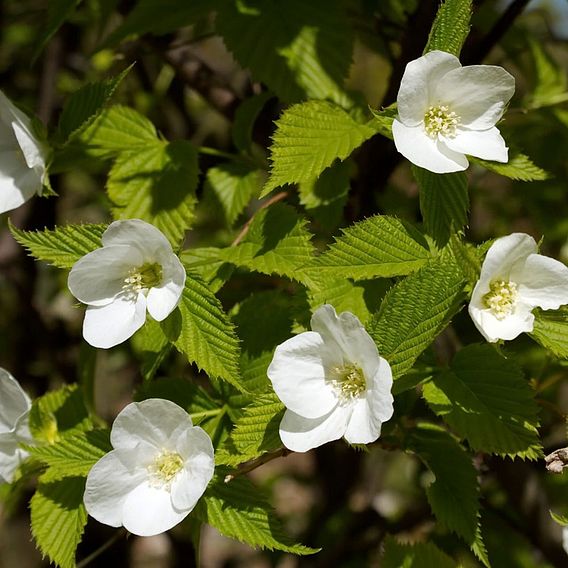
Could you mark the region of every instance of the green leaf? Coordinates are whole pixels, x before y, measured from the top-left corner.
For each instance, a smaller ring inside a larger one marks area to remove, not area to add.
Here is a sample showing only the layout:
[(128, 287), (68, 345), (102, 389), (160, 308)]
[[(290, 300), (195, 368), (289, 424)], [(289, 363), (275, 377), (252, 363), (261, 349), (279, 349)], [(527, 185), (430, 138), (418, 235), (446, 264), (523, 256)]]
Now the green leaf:
[(221, 258), (221, 249), (214, 247), (202, 247), (200, 248), (190, 248), (185, 250), (181, 253), (180, 258), (187, 270), (199, 275), (208, 285), (212, 292), (217, 292), (231, 276), (234, 270), (234, 266), (228, 263)]
[(535, 394), (523, 376), (521, 369), (513, 360), (502, 357), (491, 345), (470, 345), (457, 353), (448, 371), (434, 377), (423, 389), (423, 396), (434, 412), (445, 420), (461, 437), (465, 438), (474, 450), (521, 458), (536, 459), (542, 457), (542, 450), (537, 430), (538, 422), (538, 406), (533, 398)]
[(504, 176), (514, 180), (525, 181), (539, 181), (548, 179), (550, 177), (548, 173), (534, 164), (529, 157), (521, 153), (517, 153), (509, 158), (508, 164), (483, 160), (468, 156), (469, 161), (473, 163), (481, 166), (493, 172)]
[(295, 544), (283, 531), (281, 524), (272, 508), (269, 504), (261, 490), (253, 485), (247, 478), (240, 476), (227, 483), (223, 480), (230, 471), (224, 468), (217, 468), (215, 476), (194, 510), (192, 515), (216, 528), (223, 535), (244, 542), (250, 546), (283, 551), (299, 555), (312, 554), (319, 551), (299, 544)]
[(315, 259), (305, 271), (309, 274), (314, 273), (339, 278), (368, 279), (378, 277), (389, 277), (408, 274), (421, 268), (431, 256), (420, 234), (394, 217), (377, 215), (344, 229), (343, 233), (327, 251)]
[(407, 442), (407, 447), (416, 453), (420, 459), (424, 462), (436, 478), (426, 490), (429, 503), (437, 519), (471, 545), (475, 541), (478, 528), (478, 518), (479, 510), (477, 473), (472, 463), (472, 459), (454, 438), (443, 429), (429, 424), (421, 424), (411, 432)]
[(238, 339), (235, 334), (233, 324), (224, 312), (220, 302), (204, 283), (201, 279), (194, 275), (188, 273), (185, 286), (179, 306), (161, 325), (169, 341), (173, 341), (177, 349), (188, 357), (189, 361), (194, 363), (212, 377), (218, 377), (234, 385), (237, 389), (242, 390), (242, 386), (239, 375), (239, 364), (240, 348)]
[(377, 344), (381, 355), (390, 363), (395, 381), (410, 370), (419, 355), (426, 349), (460, 309), (464, 298), (463, 289), (464, 284), (461, 272), (456, 265), (443, 255), (433, 261), (418, 272), (409, 276), (395, 285), (386, 295), (379, 311), (369, 323), (369, 332)]
[(435, 50), (445, 51), (459, 57), (463, 45), (469, 33), (472, 10), (472, 0), (445, 0), (439, 7), (436, 17), (430, 32), (427, 44), (424, 50), (424, 53)]
[(70, 268), (83, 256), (102, 246), (101, 236), (106, 229), (106, 225), (87, 224), (81, 225), (70, 225), (50, 230), (46, 229), (42, 231), (24, 231), (16, 228), (10, 224), (10, 229), (15, 239), (26, 248), (30, 255), (39, 260), (45, 261), (59, 268)]
[(147, 318), (142, 328), (131, 338), (131, 343), (141, 360), (141, 373), (144, 381), (148, 381), (153, 378), (161, 365), (171, 351), (172, 346), (165, 335), (159, 323), (153, 319)]
[(155, 142), (134, 152), (124, 152), (119, 155), (114, 164), (109, 175), (107, 186), (109, 196), (114, 205), (113, 212), (115, 219), (142, 219), (156, 226), (174, 244), (179, 244), (194, 219), (194, 209), (197, 201), (195, 194), (199, 175), (196, 149), (189, 141), (180, 140), (169, 143)]
[(531, 97), (530, 108), (540, 108), (556, 104), (566, 101), (568, 82), (565, 71), (545, 50), (540, 42), (534, 40), (529, 36), (529, 44), (535, 68), (536, 80), (536, 85)]
[(376, 133), (375, 129), (367, 125), (356, 122), (348, 113), (338, 106), (324, 101), (309, 101), (289, 107), (276, 123), (277, 129), (273, 137), (270, 160), (272, 165), (269, 179), (263, 190), (261, 197), (280, 186), (295, 183), (312, 182), (316, 178), (337, 159), (343, 160), (365, 141)]
[(258, 211), (251, 222), (247, 233), (240, 245), (220, 250), (220, 258), (230, 263), (266, 274), (277, 274), (298, 280), (302, 280), (302, 273), (300, 269), (310, 261), (313, 253), (313, 247), (311, 243), (312, 236), (306, 228), (306, 221), (298, 216), (293, 208), (280, 202)]
[(33, 53), (32, 60), (36, 59), (45, 47), (49, 41), (65, 21), (69, 18), (76, 8), (81, 2), (81, 0), (51, 0), (47, 5), (47, 22), (42, 34), (35, 41), (35, 48)]
[(128, 73), (132, 66), (130, 66), (118, 75), (109, 79), (102, 81), (85, 85), (74, 93), (65, 105), (59, 120), (58, 132), (62, 141), (66, 141), (93, 122), (100, 114), (105, 106), (108, 102), (121, 82)]
[(535, 319), (533, 331), (530, 334), (537, 342), (560, 358), (568, 358), (568, 307), (562, 307), (558, 310), (548, 310), (546, 311), (539, 309), (534, 310)]
[(30, 502), (31, 518), (31, 528), (33, 536), (41, 553), (61, 568), (75, 568), (75, 553), (82, 536), (87, 519), (87, 515), (83, 502), (83, 496), (85, 485), (85, 479), (81, 477), (69, 477), (62, 480), (48, 483), (40, 482), (35, 493)]
[(233, 142), (236, 148), (242, 152), (247, 152), (251, 149), (252, 141), (252, 135), (254, 124), (258, 116), (266, 104), (270, 99), (274, 98), (274, 94), (269, 91), (265, 91), (257, 95), (254, 95), (245, 99), (236, 110), (233, 124), (231, 132)]
[(468, 222), (469, 201), (467, 176), (464, 172), (460, 172), (440, 175), (412, 165), (412, 171), (420, 189), (420, 207), (426, 230), (434, 239), (439, 248), (444, 247), (451, 235), (460, 232)]
[(241, 0), (237, 2), (224, 2), (217, 13), (216, 25), (228, 48), (243, 67), (250, 69), (254, 80), (265, 84), (285, 102), (297, 102), (308, 98), (329, 99), (343, 105), (352, 103), (342, 87), (351, 65), (353, 45), (353, 35), (341, 2), (337, 0), (290, 0), (283, 2), (272, 0)]
[(385, 540), (384, 554), (381, 559), (381, 568), (456, 568), (456, 562), (433, 544), (428, 542), (415, 544), (402, 544), (397, 542), (390, 534)]
[(263, 171), (252, 169), (245, 165), (238, 163), (225, 163), (216, 167), (210, 168), (207, 172), (205, 186), (205, 190), (210, 192), (215, 212), (222, 210), (227, 224), (232, 226), (251, 200), (259, 194), (262, 186)]

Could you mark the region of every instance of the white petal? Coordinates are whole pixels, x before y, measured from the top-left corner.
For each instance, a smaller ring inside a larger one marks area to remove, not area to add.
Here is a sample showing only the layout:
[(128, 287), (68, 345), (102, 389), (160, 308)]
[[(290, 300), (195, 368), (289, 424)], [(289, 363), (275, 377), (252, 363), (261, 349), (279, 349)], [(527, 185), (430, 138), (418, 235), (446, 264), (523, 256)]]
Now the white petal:
[(470, 302), (468, 309), (471, 318), (477, 328), (487, 341), (493, 343), (500, 339), (507, 340), (511, 340), (515, 338), (523, 332), (532, 332), (534, 325), (534, 316), (531, 312), (531, 307), (525, 304), (517, 303), (514, 313), (501, 320), (497, 319), (488, 309), (482, 309)]
[(416, 165), (424, 168), (435, 173), (450, 173), (467, 169), (469, 163), (466, 157), (462, 154), (452, 151), (440, 142), (429, 137), (426, 133), (422, 125), (411, 127), (406, 126), (396, 119), (395, 119), (392, 126), (392, 130), (396, 149), (411, 162)]
[(316, 418), (326, 415), (337, 403), (337, 398), (333, 389), (330, 384), (326, 382), (324, 362), (328, 355), (328, 349), (319, 333), (311, 331), (302, 333), (287, 340), (276, 348), (273, 359), (268, 368), (267, 374), (277, 395), (287, 408), (298, 414), (307, 418)]
[(5, 440), (10, 435), (6, 434), (0, 434), (0, 482), (11, 483), (18, 468), (22, 462), (29, 454), (23, 450), (19, 448), (15, 440)]
[(284, 446), (293, 451), (298, 452), (305, 452), (329, 442), (341, 438), (345, 433), (351, 412), (350, 408), (338, 405), (330, 412), (326, 415), (322, 417), (314, 419), (305, 418), (289, 410), (286, 411), (280, 425), (279, 433)]
[(502, 116), (508, 102), (514, 94), (515, 86), (515, 78), (502, 68), (497, 66), (481, 65), (473, 65), (452, 70), (439, 79), (435, 87), (436, 104), (445, 104), (460, 117), (462, 125), (475, 130), (483, 130), (493, 127)]
[(124, 281), (130, 269), (143, 264), (142, 256), (136, 248), (125, 245), (116, 245), (97, 249), (87, 254), (76, 262), (69, 273), (68, 286), (72, 294), (80, 301), (86, 304), (97, 306), (103, 306), (108, 304), (119, 294), (123, 291)]
[(378, 417), (373, 414), (365, 397), (361, 397), (352, 403), (352, 412), (345, 431), (344, 437), (347, 442), (354, 444), (367, 444), (376, 440), (380, 435), (382, 424)]
[(539, 254), (530, 254), (527, 259), (522, 274), (519, 279), (518, 291), (522, 301), (534, 306), (538, 306), (546, 310), (551, 309), (557, 309), (562, 305), (568, 304), (568, 267), (556, 260)]
[(88, 306), (85, 315), (83, 326), (83, 338), (91, 345), (98, 348), (110, 348), (123, 342), (129, 338), (144, 324), (146, 317), (146, 297), (140, 292), (136, 301), (127, 300), (120, 296), (116, 298), (109, 304), (102, 306)]
[(458, 58), (448, 53), (440, 51), (432, 51), (406, 65), (397, 96), (399, 119), (408, 126), (416, 126), (424, 120), (424, 116), (430, 105), (430, 99), (436, 84), (445, 74), (461, 67)]
[(17, 208), (41, 190), (41, 181), (34, 169), (29, 169), (25, 163), (21, 150), (0, 150), (0, 213)]
[(164, 449), (173, 450), (177, 448), (171, 446), (172, 435), (180, 429), (184, 430), (192, 427), (191, 417), (186, 411), (173, 402), (163, 399), (148, 399), (141, 402), (130, 403), (118, 414), (113, 424), (111, 434), (111, 442), (114, 448), (131, 448), (136, 446), (141, 440), (151, 444), (159, 451)]
[(147, 472), (144, 468), (134, 469), (125, 465), (125, 460), (119, 458), (117, 451), (113, 450), (101, 458), (91, 469), (87, 477), (84, 499), (85, 506), (89, 515), (102, 523), (115, 527), (123, 526), (123, 507), (128, 494), (147, 479)]
[(172, 254), (172, 262), (167, 271), (163, 265), (163, 282), (160, 286), (151, 288), (147, 296), (147, 307), (148, 311), (153, 318), (158, 321), (162, 321), (175, 309), (179, 302), (185, 285), (186, 273), (184, 268), (180, 260), (176, 256)]
[(367, 376), (367, 391), (365, 395), (372, 414), (383, 423), (389, 420), (393, 414), (393, 397), (391, 392), (393, 383), (392, 372), (390, 364), (382, 357), (374, 375)]
[(15, 430), (16, 424), (20, 417), (28, 412), (31, 407), (31, 403), (30, 399), (13, 376), (5, 370), (0, 367), (0, 432), (7, 432)]
[(123, 508), (123, 525), (129, 532), (141, 536), (151, 536), (165, 532), (179, 523), (189, 514), (189, 510), (176, 510), (172, 503), (170, 493), (167, 489), (154, 487), (144, 483), (137, 487), (127, 496)]
[(506, 163), (508, 160), (508, 149), (504, 140), (497, 128), (495, 127), (486, 130), (465, 130), (459, 129), (454, 138), (444, 138), (444, 143), (452, 150), (487, 160), (491, 160)]
[(45, 171), (45, 159), (47, 152), (46, 148), (39, 141), (31, 132), (31, 128), (29, 129), (17, 122), (13, 122), (12, 126), (14, 133), (22, 152), (28, 167), (35, 170), (41, 180)]
[(102, 236), (102, 241), (104, 246), (115, 245), (127, 245), (137, 247), (143, 254), (145, 261), (159, 261), (159, 257), (165, 253), (172, 253), (172, 248), (168, 240), (157, 228), (150, 224), (139, 219), (130, 219), (126, 220), (121, 220), (111, 223)]

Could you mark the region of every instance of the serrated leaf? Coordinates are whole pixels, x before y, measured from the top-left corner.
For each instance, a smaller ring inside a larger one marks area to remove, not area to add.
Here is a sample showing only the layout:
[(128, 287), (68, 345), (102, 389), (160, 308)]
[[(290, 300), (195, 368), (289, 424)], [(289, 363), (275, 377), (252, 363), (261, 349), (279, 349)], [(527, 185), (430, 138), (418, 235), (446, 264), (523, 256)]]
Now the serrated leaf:
[(306, 221), (298, 216), (292, 207), (281, 203), (277, 203), (269, 207), (258, 211), (252, 221), (245, 237), (239, 245), (221, 250), (220, 257), (226, 261), (236, 265), (267, 274), (277, 274), (300, 280), (302, 276), (301, 267), (309, 262), (313, 253), (313, 247), (311, 243), (312, 236), (306, 228)]
[(244, 210), (249, 202), (260, 193), (263, 177), (263, 172), (238, 163), (225, 163), (208, 170), (206, 175), (205, 190), (210, 192), (210, 198), (215, 211), (222, 209), (227, 225), (232, 226), (238, 217)]
[(258, 116), (268, 101), (276, 96), (268, 90), (261, 93), (245, 99), (236, 110), (233, 125), (231, 131), (233, 142), (236, 148), (242, 152), (249, 152), (252, 142), (252, 135), (254, 124)]
[(103, 81), (88, 84), (82, 87), (71, 95), (64, 107), (59, 120), (58, 133), (62, 141), (66, 141), (93, 122), (101, 112), (112, 96), (119, 85), (130, 70), (132, 66), (130, 66), (118, 75)]
[(289, 107), (276, 123), (277, 127), (271, 148), (271, 168), (270, 177), (264, 188), (261, 197), (280, 186), (295, 183), (312, 182), (316, 178), (337, 159), (343, 160), (365, 141), (376, 133), (375, 129), (365, 124), (358, 123), (345, 111), (340, 107), (324, 101), (310, 101)]
[(339, 278), (368, 279), (378, 277), (389, 277), (410, 274), (423, 266), (430, 257), (426, 244), (419, 233), (393, 217), (377, 215), (346, 228), (328, 250), (314, 260), (306, 270), (308, 274), (313, 273)]
[(474, 450), (521, 458), (536, 459), (542, 456), (542, 449), (537, 430), (538, 422), (538, 406), (534, 399), (534, 392), (524, 378), (521, 369), (513, 360), (502, 357), (491, 345), (471, 345), (458, 352), (451, 364), (450, 370), (433, 377), (432, 381), (423, 386), (423, 396), (434, 412), (445, 420), (461, 437), (466, 439)]
[(216, 25), (227, 46), (244, 68), (248, 68), (256, 81), (264, 83), (285, 102), (295, 102), (309, 98), (332, 100), (343, 105), (349, 105), (351, 101), (343, 89), (343, 83), (348, 73), (352, 58), (353, 38), (351, 27), (347, 25), (342, 3), (336, 0), (289, 0), (283, 3), (272, 0), (243, 0), (239, 2), (224, 2), (218, 11)]
[(192, 515), (216, 528), (220, 533), (231, 538), (244, 542), (250, 546), (283, 551), (301, 555), (312, 554), (319, 551), (296, 543), (283, 532), (281, 524), (272, 508), (259, 488), (255, 487), (249, 480), (242, 476), (237, 477), (229, 483), (225, 483), (224, 478), (230, 471), (223, 468), (217, 468), (215, 476), (194, 510)]
[(47, 5), (47, 20), (45, 28), (39, 38), (36, 38), (35, 47), (32, 59), (35, 60), (53, 36), (69, 16), (74, 12), (76, 8), (81, 2), (81, 0), (51, 0)]
[(16, 228), (10, 224), (10, 229), (15, 239), (28, 250), (29, 254), (35, 258), (49, 263), (60, 268), (70, 268), (83, 256), (102, 246), (101, 236), (108, 226), (95, 224), (71, 225), (61, 227), (51, 230), (46, 229), (42, 231), (24, 231)]
[(565, 71), (545, 50), (540, 42), (534, 40), (529, 36), (529, 45), (534, 63), (536, 75), (536, 85), (531, 97), (530, 108), (540, 108), (566, 101), (568, 82)]
[(369, 323), (369, 332), (377, 344), (381, 355), (390, 363), (395, 381), (410, 370), (419, 355), (426, 349), (460, 309), (464, 298), (463, 290), (464, 282), (459, 268), (444, 255), (436, 259), (416, 273), (409, 276), (395, 285), (386, 295), (379, 311)]
[(221, 249), (214, 247), (202, 247), (200, 248), (190, 248), (185, 250), (181, 253), (180, 258), (187, 270), (199, 275), (203, 281), (207, 283), (211, 291), (215, 293), (220, 289), (231, 276), (234, 271), (234, 266), (228, 263), (221, 258)]
[(131, 340), (131, 344), (141, 359), (141, 373), (144, 380), (148, 381), (152, 379), (163, 362), (170, 352), (172, 347), (164, 333), (159, 323), (153, 319), (147, 318), (142, 328), (135, 333)]
[(413, 544), (402, 544), (397, 542), (390, 534), (385, 540), (384, 554), (381, 559), (381, 568), (456, 568), (457, 564), (454, 560), (430, 542)]
[(434, 239), (439, 248), (444, 247), (451, 235), (460, 231), (464, 228), (468, 221), (469, 198), (467, 177), (464, 172), (460, 172), (440, 175), (412, 165), (412, 171), (420, 189), (420, 207), (426, 230)]
[(210, 376), (220, 378), (234, 385), (237, 389), (242, 390), (242, 386), (239, 375), (239, 364), (240, 348), (238, 339), (235, 334), (233, 324), (224, 312), (220, 302), (197, 275), (188, 274), (184, 290), (178, 308), (162, 323), (162, 327), (169, 340), (174, 342), (176, 348)]
[(537, 342), (560, 358), (568, 358), (568, 307), (562, 307), (558, 310), (545, 310), (537, 309), (533, 311), (535, 318), (534, 326), (533, 330), (530, 334)]
[(424, 53), (435, 50), (439, 50), (447, 52), (459, 57), (463, 45), (469, 33), (472, 10), (472, 0), (445, 0), (440, 6), (430, 32), (427, 44), (424, 50)]
[(510, 157), (508, 163), (502, 163), (483, 160), (469, 156), (467, 157), (471, 162), (481, 166), (493, 172), (511, 179), (521, 181), (540, 181), (549, 179), (549, 175), (546, 171), (535, 165), (529, 157), (523, 154), (519, 153)]
[(177, 244), (182, 240), (194, 217), (194, 209), (197, 201), (195, 194), (199, 174), (196, 149), (189, 141), (180, 140), (168, 143), (155, 142), (134, 152), (124, 152), (119, 155), (110, 172), (107, 184), (108, 195), (114, 205), (112, 209), (115, 219), (142, 219), (156, 226), (173, 244)]
[(31, 516), (31, 530), (36, 543), (41, 553), (61, 568), (75, 568), (75, 551), (81, 539), (87, 519), (87, 515), (83, 502), (83, 496), (86, 480), (82, 477), (69, 477), (63, 480), (46, 483), (40, 481), (36, 491), (30, 502)]

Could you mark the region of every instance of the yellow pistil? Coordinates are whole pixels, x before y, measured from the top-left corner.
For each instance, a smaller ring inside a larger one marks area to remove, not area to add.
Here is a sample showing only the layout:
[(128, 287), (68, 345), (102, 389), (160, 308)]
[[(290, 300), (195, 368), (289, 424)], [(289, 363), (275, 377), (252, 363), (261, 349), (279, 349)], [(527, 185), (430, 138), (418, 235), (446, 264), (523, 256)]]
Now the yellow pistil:
[(123, 292), (131, 299), (135, 299), (139, 292), (144, 291), (161, 284), (163, 276), (163, 273), (161, 265), (154, 263), (146, 263), (139, 267), (135, 267), (130, 269), (122, 287)]
[(332, 368), (328, 379), (338, 393), (341, 401), (346, 402), (350, 401), (360, 396), (366, 389), (366, 382), (364, 374), (361, 368), (354, 364), (349, 364)]
[(182, 457), (178, 454), (180, 453), (163, 450), (153, 461), (147, 468), (150, 475), (150, 480), (152, 485), (158, 487), (170, 487), (172, 481), (183, 467), (184, 463)]
[(452, 111), (445, 105), (441, 105), (439, 106), (430, 106), (424, 117), (424, 125), (426, 133), (432, 138), (435, 138), (439, 135), (449, 138), (453, 138), (456, 134), (456, 129), (460, 122), (460, 118), (456, 113)]
[(497, 319), (502, 320), (506, 317), (514, 312), (515, 306), (518, 298), (517, 285), (513, 282), (501, 280), (493, 280), (490, 284), (490, 291), (482, 297), (485, 305)]

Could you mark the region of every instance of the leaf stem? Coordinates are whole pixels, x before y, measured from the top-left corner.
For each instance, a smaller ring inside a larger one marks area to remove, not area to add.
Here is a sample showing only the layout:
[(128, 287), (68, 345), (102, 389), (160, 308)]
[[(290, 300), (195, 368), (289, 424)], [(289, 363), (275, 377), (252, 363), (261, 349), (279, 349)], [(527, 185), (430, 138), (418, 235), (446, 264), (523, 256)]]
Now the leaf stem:
[(121, 538), (124, 536), (127, 536), (127, 532), (124, 528), (116, 533), (108, 540), (92, 553), (76, 564), (77, 568), (83, 568), (88, 565), (114, 544)]
[(280, 457), (285, 457), (294, 452), (284, 447), (277, 450), (267, 453), (238, 468), (237, 470), (225, 476), (224, 480), (225, 484), (230, 482), (237, 477), (249, 472), (271, 461)]

